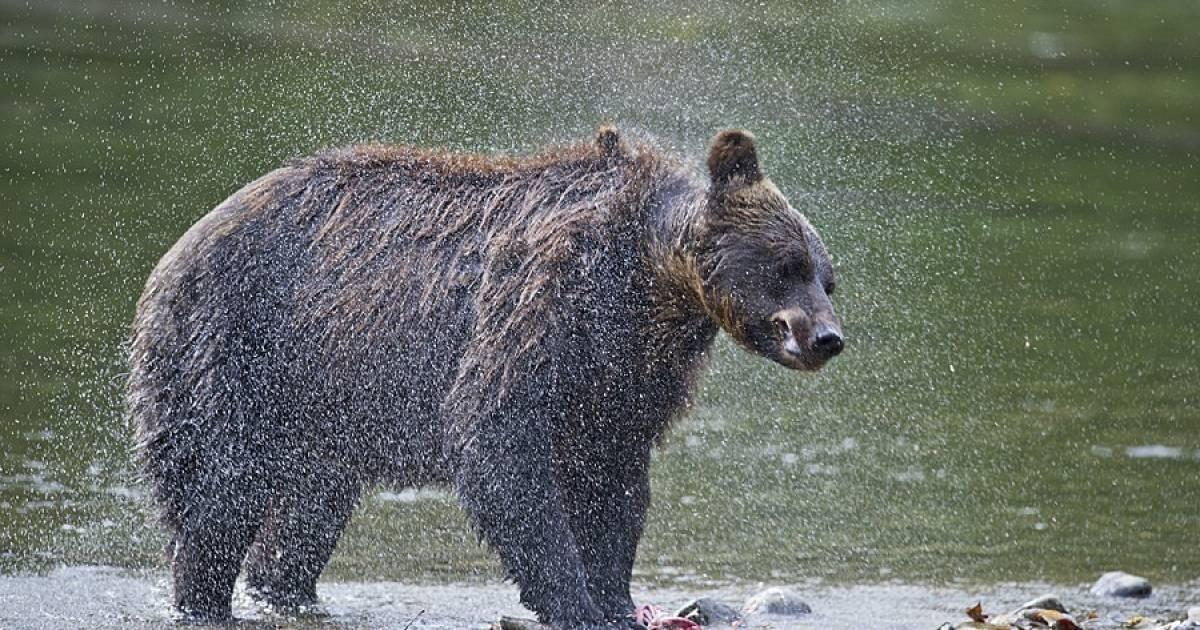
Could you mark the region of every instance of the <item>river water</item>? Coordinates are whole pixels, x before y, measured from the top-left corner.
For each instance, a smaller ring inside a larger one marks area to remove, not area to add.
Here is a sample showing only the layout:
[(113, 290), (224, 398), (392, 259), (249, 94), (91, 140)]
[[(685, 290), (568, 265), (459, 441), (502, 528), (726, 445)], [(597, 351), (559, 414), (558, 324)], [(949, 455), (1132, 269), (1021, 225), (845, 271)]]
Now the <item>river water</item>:
[[(1075, 590), (1111, 568), (1145, 575), (1163, 587), (1163, 608), (1198, 598), (1200, 506), (1200, 256), (1200, 46), (1193, 36), (1200, 14), (1190, 3), (1065, 3), (1004, 6), (916, 2), (813, 3), (811, 7), (678, 2), (656, 5), (404, 3), (308, 1), (274, 8), (252, 2), (0, 2), (0, 442), (0, 589), (27, 626), (39, 618), (29, 593), (61, 592), (57, 610), (154, 625), (165, 615), (162, 544), (129, 463), (130, 432), (121, 410), (122, 343), (142, 283), (156, 260), (190, 224), (243, 183), (293, 157), (330, 145), (379, 139), (484, 152), (522, 152), (588, 137), (601, 120), (615, 120), (631, 135), (676, 152), (698, 169), (705, 142), (720, 127), (753, 129), (770, 176), (820, 229), (835, 258), (848, 351), (817, 376), (784, 371), (719, 341), (694, 414), (677, 426), (654, 462), (654, 503), (634, 580), (651, 596), (672, 602), (687, 593), (726, 592), (740, 597), (759, 584), (800, 584), (831, 603), (825, 614), (853, 611), (855, 597), (883, 602), (912, 627), (934, 627), (980, 592), (1012, 605), (1048, 584)], [(445, 600), (472, 592), (499, 612), (515, 602), (447, 492), (382, 488), (366, 498), (325, 575), (332, 607), (367, 625), (399, 624), (416, 604), (369, 616), (375, 594), (395, 590), (396, 601)]]

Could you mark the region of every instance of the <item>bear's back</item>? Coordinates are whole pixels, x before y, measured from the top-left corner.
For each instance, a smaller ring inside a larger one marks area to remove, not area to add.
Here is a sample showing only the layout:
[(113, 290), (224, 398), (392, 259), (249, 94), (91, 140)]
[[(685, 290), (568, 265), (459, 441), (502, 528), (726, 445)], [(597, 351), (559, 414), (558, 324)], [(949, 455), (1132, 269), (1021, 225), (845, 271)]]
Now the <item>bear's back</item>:
[[(300, 195), (280, 210), (303, 231), (306, 271), (296, 302), (306, 306), (301, 316), (321, 326), (382, 330), (410, 329), (411, 322), (454, 317), (468, 323), (471, 298), (484, 274), (519, 273), (549, 258), (568, 265), (582, 235), (605, 232), (630, 178), (631, 161), (603, 155), (590, 146), (571, 147), (527, 158), (485, 157), (383, 145), (370, 145), (332, 151), (299, 161), (291, 165), (308, 184)], [(345, 331), (333, 334), (338, 341)]]

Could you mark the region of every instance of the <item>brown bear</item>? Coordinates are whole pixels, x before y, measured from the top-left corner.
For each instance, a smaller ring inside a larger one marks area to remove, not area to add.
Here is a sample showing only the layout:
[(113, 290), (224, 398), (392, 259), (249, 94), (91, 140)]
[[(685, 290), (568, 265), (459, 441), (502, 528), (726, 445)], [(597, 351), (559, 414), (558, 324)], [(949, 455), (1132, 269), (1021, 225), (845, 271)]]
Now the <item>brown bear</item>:
[(789, 368), (816, 370), (844, 347), (830, 299), (834, 284), (829, 256), (816, 232), (760, 170), (753, 137), (742, 131), (722, 131), (710, 145), (707, 184), (699, 182), (676, 160), (648, 146), (631, 147), (609, 126), (593, 142), (524, 158), (472, 156), (394, 146), (361, 146), (297, 160), (245, 186), (194, 225), (157, 264), (138, 304), (130, 345), (128, 401), (137, 426), (143, 472), (170, 532), (175, 609), (191, 619), (229, 619), (232, 588), (244, 562), (249, 589), (270, 604), (289, 607), (314, 603), (316, 581), (366, 486), (452, 483), (471, 520), (519, 587), (522, 602), (553, 628), (633, 628), (629, 579), (649, 500), (650, 450), (684, 408), (719, 328), (749, 350)]

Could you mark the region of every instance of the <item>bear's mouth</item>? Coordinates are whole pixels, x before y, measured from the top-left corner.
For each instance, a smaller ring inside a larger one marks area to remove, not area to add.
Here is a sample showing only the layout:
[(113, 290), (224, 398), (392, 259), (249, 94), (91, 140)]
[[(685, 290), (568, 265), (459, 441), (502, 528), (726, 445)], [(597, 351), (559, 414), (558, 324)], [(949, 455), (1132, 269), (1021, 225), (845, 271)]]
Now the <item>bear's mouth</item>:
[(823, 356), (800, 349), (790, 336), (780, 344), (776, 356), (771, 357), (775, 362), (790, 369), (805, 371), (818, 371), (827, 364), (831, 356)]

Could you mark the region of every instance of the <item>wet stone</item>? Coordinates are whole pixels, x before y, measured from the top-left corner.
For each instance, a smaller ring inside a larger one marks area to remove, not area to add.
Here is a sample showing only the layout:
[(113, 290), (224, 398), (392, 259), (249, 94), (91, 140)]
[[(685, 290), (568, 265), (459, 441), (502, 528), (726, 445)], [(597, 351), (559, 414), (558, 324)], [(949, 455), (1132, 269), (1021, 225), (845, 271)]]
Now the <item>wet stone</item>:
[(1149, 596), (1152, 591), (1151, 583), (1145, 578), (1118, 571), (1114, 571), (1103, 574), (1090, 589), (1091, 594), (1103, 597), (1143, 598)]
[(1018, 607), (1017, 611), (1028, 609), (1038, 609), (1051, 610), (1066, 614), (1070, 612), (1056, 595), (1046, 594), (1025, 603)]
[(743, 607), (743, 612), (750, 614), (799, 615), (812, 613), (811, 607), (792, 591), (777, 587), (773, 587), (764, 590), (749, 599)]
[(1003, 614), (987, 620), (987, 624), (975, 627), (1028, 628), (1067, 628), (1078, 627), (1076, 621), (1068, 615), (1060, 611), (1046, 608), (1023, 608), (1017, 611)]
[(699, 598), (689, 602), (679, 609), (675, 616), (691, 620), (703, 626), (710, 626), (731, 625), (742, 618), (741, 613), (733, 607), (711, 598)]
[[(987, 621), (991, 625), (1007, 628), (1013, 626), (1023, 627), (1032, 623), (1036, 627), (1057, 623), (1062, 618), (1074, 624), (1074, 620), (1067, 616), (1069, 612), (1061, 601), (1056, 596), (1048, 594), (1036, 598), (1027, 602), (1010, 612), (996, 616)], [(1069, 628), (1064, 621), (1062, 625)]]
[(492, 625), (491, 630), (551, 630), (549, 626), (544, 625), (533, 619), (520, 618), (507, 616), (502, 616), (499, 621)]

